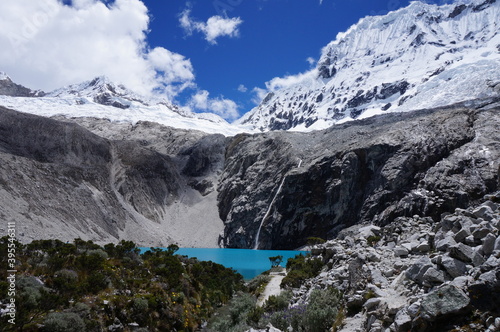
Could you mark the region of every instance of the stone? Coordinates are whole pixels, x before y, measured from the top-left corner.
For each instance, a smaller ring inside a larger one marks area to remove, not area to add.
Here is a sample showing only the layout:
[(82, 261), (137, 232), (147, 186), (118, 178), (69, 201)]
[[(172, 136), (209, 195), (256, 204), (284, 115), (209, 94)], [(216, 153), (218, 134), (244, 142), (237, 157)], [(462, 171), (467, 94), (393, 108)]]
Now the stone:
[(499, 266), (500, 266), (500, 259), (497, 258), (492, 255), (481, 265), (481, 271), (485, 272), (488, 271), (489, 271)]
[(447, 235), (445, 238), (436, 242), (435, 246), (438, 251), (446, 251), (451, 247), (456, 245), (457, 243), (452, 236)]
[(449, 253), (451, 257), (458, 259), (464, 262), (472, 262), (472, 260), (474, 255), (474, 251), (471, 247), (461, 243), (458, 244), (450, 247), (449, 249)]
[(453, 257), (444, 256), (441, 261), (441, 265), (452, 278), (457, 278), (457, 277), (465, 275), (467, 271), (466, 266), (462, 261), (452, 258)]
[(481, 266), (485, 262), (485, 258), (479, 253), (479, 249), (478, 251), (474, 251), (473, 254), (472, 262), (475, 267)]
[(445, 277), (444, 272), (438, 270), (433, 267), (431, 267), (424, 273), (423, 277), (423, 281), (432, 284), (441, 284), (445, 281)]
[(446, 231), (446, 232), (451, 230), (454, 224), (460, 217), (456, 215), (448, 215), (443, 218), (442, 217), (441, 223), (440, 223), (443, 230)]
[(417, 316), (420, 310), (421, 302), (419, 301), (417, 301), (413, 303), (407, 308), (407, 313), (413, 318)]
[(485, 227), (483, 227), (476, 229), (472, 234), (474, 239), (476, 240), (480, 240), (487, 236), (487, 235), (491, 233), (491, 230)]
[(496, 238), (493, 234), (489, 233), (482, 239), (482, 250), (485, 255), (488, 256), (493, 252), (495, 245)]
[(493, 285), (494, 285), (499, 282), (496, 275), (498, 271), (492, 270), (481, 275), (478, 280), (480, 282), (487, 283)]
[(372, 269), (371, 274), (372, 279), (372, 283), (380, 287), (381, 285), (385, 285), (388, 283), (387, 279), (383, 276), (381, 271), (380, 270), (375, 268), (376, 269)]
[(398, 257), (404, 257), (408, 256), (409, 252), (408, 249), (405, 248), (401, 246), (398, 246), (393, 249), (393, 251), (395, 256)]
[(495, 241), (494, 247), (494, 251), (500, 251), (500, 236), (498, 236)]
[(458, 276), (460, 277), (456, 277), (452, 282), (451, 280), (450, 285), (452, 285), (460, 289), (464, 289), (463, 290), (467, 289), (468, 285), (473, 281), (473, 278), (469, 276)]
[(465, 239), (467, 237), (471, 235), (468, 229), (464, 228), (463, 227), (460, 231), (455, 234), (454, 238), (457, 243), (459, 242), (463, 242)]
[(379, 298), (372, 298), (368, 300), (367, 300), (363, 306), (366, 311), (369, 312), (376, 310), (381, 301), (381, 299)]
[(406, 277), (416, 282), (421, 283), (422, 283), (424, 274), (429, 268), (433, 267), (433, 265), (429, 258), (425, 256), (416, 261), (416, 262), (407, 269), (405, 273)]
[(484, 205), (481, 206), (473, 210), (472, 212), (476, 217), (484, 219), (489, 221), (493, 219), (493, 215), (494, 213), (490, 206)]
[(411, 317), (406, 309), (401, 309), (403, 310), (398, 311), (394, 319), (395, 329), (398, 332), (409, 331), (411, 327), (412, 317)]
[(463, 291), (456, 287), (451, 285), (445, 285), (433, 291), (423, 298), (421, 307), (423, 312), (425, 313), (433, 320), (439, 317), (458, 313), (465, 309), (469, 305), (470, 301), (467, 295)]
[(426, 253), (430, 251), (430, 246), (427, 242), (423, 242), (416, 246), (416, 251), (420, 252), (421, 253)]
[(474, 235), (469, 235), (471, 236), (466, 237), (464, 241), (465, 244), (473, 247), (476, 245), (476, 241), (473, 236)]

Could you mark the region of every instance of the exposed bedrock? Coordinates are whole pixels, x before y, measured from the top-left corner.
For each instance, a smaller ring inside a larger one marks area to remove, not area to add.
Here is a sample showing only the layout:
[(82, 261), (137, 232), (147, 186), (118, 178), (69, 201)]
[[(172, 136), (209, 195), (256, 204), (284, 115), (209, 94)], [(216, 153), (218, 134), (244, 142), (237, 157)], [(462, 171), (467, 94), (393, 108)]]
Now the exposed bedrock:
[[(222, 243), (228, 247), (251, 248), (257, 240), (260, 249), (292, 249), (304, 245), (309, 237), (331, 238), (341, 229), (357, 223), (371, 222), (386, 225), (399, 216), (429, 216), (438, 220), (442, 212), (449, 212), (458, 207), (465, 208), (472, 202), (497, 189), (498, 183), (500, 144), (500, 119), (497, 108), (481, 109), (474, 107), (455, 106), (449, 108), (387, 115), (335, 126), (325, 131), (306, 133), (276, 132), (258, 135), (242, 135), (234, 137), (226, 150), (226, 166), (219, 185), (219, 212), (226, 225)], [(262, 229), (258, 241), (255, 237), (262, 222)], [(282, 181), (283, 187), (277, 192)]]

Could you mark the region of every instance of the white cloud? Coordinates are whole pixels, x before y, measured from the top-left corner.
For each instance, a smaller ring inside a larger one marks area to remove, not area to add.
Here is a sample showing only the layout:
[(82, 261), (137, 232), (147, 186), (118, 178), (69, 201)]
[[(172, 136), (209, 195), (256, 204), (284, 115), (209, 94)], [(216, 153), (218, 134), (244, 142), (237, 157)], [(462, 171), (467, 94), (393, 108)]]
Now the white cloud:
[(244, 93), (248, 91), (248, 89), (245, 85), (241, 84), (240, 84), (237, 89), (240, 92)]
[(216, 98), (210, 98), (208, 91), (204, 90), (199, 90), (196, 94), (192, 96), (189, 105), (192, 108), (199, 111), (208, 111), (219, 115), (227, 120), (234, 120), (239, 117), (238, 106), (233, 100), (225, 99), (220, 97)]
[(269, 92), (268, 90), (257, 87), (252, 88), (252, 92), (256, 95), (252, 98), (252, 102), (257, 105), (259, 105)]
[(276, 77), (265, 83), (266, 89), (255, 87), (252, 90), (255, 96), (252, 100), (256, 105), (260, 104), (262, 100), (266, 97), (268, 93), (277, 91), (281, 89), (285, 89), (291, 87), (295, 85), (305, 84), (309, 86), (313, 86), (317, 84), (323, 84), (317, 80), (318, 72), (316, 68), (314, 68), (308, 71), (294, 75), (289, 75), (282, 77)]
[(284, 77), (276, 77), (266, 83), (266, 87), (268, 91), (276, 91), (283, 88), (287, 88), (297, 84), (301, 84), (307, 82), (314, 82), (317, 75), (317, 69), (312, 69), (312, 70), (302, 73), (294, 75), (288, 75)]
[(316, 64), (316, 60), (314, 58), (310, 57), (309, 56), (306, 60), (309, 64), (310, 66), (314, 66)]
[(147, 94), (154, 90), (164, 92), (172, 99), (185, 88), (194, 85), (194, 72), (190, 60), (181, 55), (160, 47), (152, 49), (148, 47), (146, 36), (149, 24), (148, 10), (141, 0), (115, 0), (106, 4), (99, 0), (73, 0), (71, 6), (64, 5), (57, 0), (0, 0), (0, 70), (7, 72), (14, 80), (30, 87), (48, 91), (72, 83), (77, 83), (101, 75), (105, 75), (115, 82), (120, 83), (139, 93)]
[(190, 9), (186, 9), (180, 14), (179, 21), (180, 25), (189, 36), (195, 31), (201, 32), (205, 35), (205, 39), (211, 44), (217, 44), (216, 39), (223, 36), (234, 37), (239, 37), (239, 25), (244, 22), (239, 17), (233, 18), (224, 18), (218, 15), (210, 17), (206, 22), (195, 21), (194, 19), (190, 17), (191, 12)]

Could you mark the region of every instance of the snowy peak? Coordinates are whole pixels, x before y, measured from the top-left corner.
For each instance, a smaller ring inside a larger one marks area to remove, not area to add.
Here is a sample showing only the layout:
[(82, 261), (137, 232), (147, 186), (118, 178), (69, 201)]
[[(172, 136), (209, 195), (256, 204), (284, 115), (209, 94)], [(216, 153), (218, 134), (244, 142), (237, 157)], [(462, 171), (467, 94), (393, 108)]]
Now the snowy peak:
[(302, 77), (299, 83), (272, 92), (253, 110), (240, 121), (244, 124), (251, 124), (254, 128), (262, 130), (294, 130), (320, 129), (338, 122), (393, 111), (407, 111), (424, 108), (442, 106), (461, 101), (498, 95), (500, 91), (490, 87), (500, 81), (500, 39), (498, 22), (500, 22), (500, 3), (495, 0), (460, 2), (450, 5), (437, 6), (413, 1), (409, 6), (382, 16), (375, 16), (363, 18), (346, 32), (338, 34), (336, 39), (323, 48), (317, 67)]
[(96, 103), (103, 105), (111, 106), (123, 109), (126, 109), (130, 107), (133, 101), (135, 101), (147, 106), (148, 104), (146, 98), (142, 98), (126, 88), (122, 85), (113, 83), (105, 76), (101, 76), (79, 84), (74, 84), (64, 88), (56, 90), (50, 93), (49, 96), (56, 97), (68, 97), (70, 96), (83, 98), (79, 101), (84, 103), (86, 98), (91, 100)]
[(188, 109), (179, 107), (160, 96), (142, 96), (128, 89), (123, 85), (114, 83), (105, 76), (101, 76), (79, 84), (73, 84), (46, 94), (40, 91), (34, 91), (12, 82), (6, 74), (2, 74), (0, 81), (0, 105), (23, 112), (44, 116), (49, 116), (61, 115), (69, 117), (84, 117), (97, 118), (134, 123), (141, 121), (149, 121), (176, 128), (202, 131), (208, 133), (219, 133), (227, 136), (231, 136), (243, 132), (248, 132), (248, 129), (231, 125), (218, 115), (210, 113), (195, 113)]
[(38, 90), (32, 90), (21, 85), (14, 83), (8, 75), (4, 72), (0, 71), (0, 96), (23, 97), (39, 97), (45, 95), (44, 91)]
[(10, 77), (4, 72), (0, 71), (0, 81), (6, 81), (4, 80), (11, 81)]

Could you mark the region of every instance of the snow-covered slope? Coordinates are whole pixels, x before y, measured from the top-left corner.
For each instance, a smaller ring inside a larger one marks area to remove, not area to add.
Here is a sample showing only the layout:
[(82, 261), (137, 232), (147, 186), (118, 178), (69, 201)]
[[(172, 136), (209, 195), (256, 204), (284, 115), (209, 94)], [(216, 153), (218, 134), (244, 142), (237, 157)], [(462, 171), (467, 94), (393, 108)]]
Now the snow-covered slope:
[[(56, 90), (47, 94), (41, 93), (42, 97), (26, 94), (22, 96), (0, 93), (0, 105), (23, 112), (45, 116), (64, 115), (70, 117), (92, 117), (109, 119), (113, 121), (123, 121), (135, 123), (139, 121), (151, 121), (175, 128), (200, 130), (209, 133), (219, 133), (229, 136), (246, 131), (241, 127), (232, 125), (217, 115), (210, 113), (195, 113), (176, 106), (164, 99), (153, 97), (139, 96), (122, 85), (115, 84), (105, 77), (97, 77), (95, 79)], [(12, 83), (6, 74), (1, 73), (4, 77)], [(29, 89), (16, 85), (29, 91)]]
[(238, 121), (263, 131), (286, 129), (300, 130), (325, 128), (337, 122), (369, 116), (385, 112), (404, 111), (448, 105), (457, 102), (500, 94), (500, 2), (495, 0), (475, 0), (471, 1), (458, 1), (454, 4), (439, 6), (414, 1), (407, 7), (382, 16), (365, 17), (326, 46), (315, 69), (301, 75), (299, 83), (271, 92), (261, 104)]

